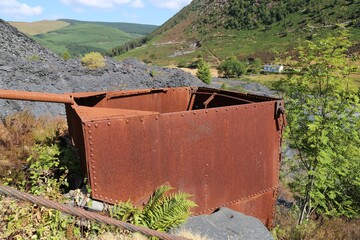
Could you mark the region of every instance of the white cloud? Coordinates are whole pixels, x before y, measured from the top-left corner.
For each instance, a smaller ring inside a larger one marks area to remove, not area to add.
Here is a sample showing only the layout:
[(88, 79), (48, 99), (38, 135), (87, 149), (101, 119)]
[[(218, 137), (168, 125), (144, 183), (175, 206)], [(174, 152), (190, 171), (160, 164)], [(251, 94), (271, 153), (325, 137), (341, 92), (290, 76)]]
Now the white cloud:
[(140, 8), (144, 7), (144, 2), (143, 4), (142, 0), (136, 0), (132, 2), (131, 5), (132, 7), (136, 8)]
[(189, 4), (192, 0), (149, 0), (150, 3), (153, 4), (158, 7), (167, 9), (171, 9), (178, 10), (185, 6)]
[(33, 7), (23, 3), (21, 3), (16, 0), (0, 0), (0, 13), (11, 17), (19, 18), (24, 17), (28, 17), (42, 14), (43, 10), (42, 6), (37, 6)]
[(85, 9), (81, 8), (75, 8), (74, 10), (75, 12), (81, 14), (79, 13), (84, 13), (85, 11)]
[(104, 9), (107, 8), (111, 8), (117, 5), (120, 5), (129, 4), (134, 7), (143, 7), (144, 5), (142, 1), (143, 0), (134, 0), (136, 1), (128, 0), (61, 0), (62, 3), (73, 6), (75, 5), (78, 6), (84, 6), (96, 8), (100, 8)]

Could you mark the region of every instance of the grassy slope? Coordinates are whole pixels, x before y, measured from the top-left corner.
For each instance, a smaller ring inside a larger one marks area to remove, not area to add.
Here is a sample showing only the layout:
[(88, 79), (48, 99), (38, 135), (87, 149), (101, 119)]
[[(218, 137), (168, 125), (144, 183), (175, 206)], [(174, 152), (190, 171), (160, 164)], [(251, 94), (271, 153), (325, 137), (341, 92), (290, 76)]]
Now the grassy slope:
[(158, 26), (151, 25), (127, 23), (107, 22), (90, 22), (65, 19), (61, 19), (56, 21), (47, 20), (35, 22), (9, 22), (14, 26), (20, 30), (20, 31), (33, 36), (33, 38), (49, 49), (61, 55), (66, 51), (70, 52), (73, 57), (91, 51), (103, 52), (125, 43), (133, 39), (141, 37), (153, 31)]
[(33, 35), (46, 33), (48, 32), (57, 30), (67, 26), (70, 25), (69, 23), (62, 21), (42, 20), (44, 21), (28, 22), (9, 22), (11, 25), (15, 27), (20, 31), (29, 35)]
[(138, 36), (140, 36), (148, 34), (155, 30), (158, 26), (154, 25), (141, 24), (131, 23), (115, 22), (111, 22), (85, 21), (81, 21), (69, 19), (59, 19), (59, 20), (70, 23), (70, 24), (75, 23), (86, 23), (99, 25), (103, 25), (108, 27), (112, 27), (120, 30), (130, 34), (134, 34)]
[[(267, 26), (261, 24), (259, 28), (250, 30), (245, 29), (239, 30), (231, 30), (223, 28), (221, 24), (217, 27), (195, 23), (200, 15), (204, 15), (195, 4), (200, 4), (195, 1), (151, 34), (153, 38), (147, 45), (116, 57), (121, 60), (130, 57), (136, 57), (142, 60), (149, 61), (155, 64), (163, 65), (176, 64), (183, 62), (189, 63), (201, 55), (215, 66), (222, 60), (233, 55), (241, 59), (249, 57), (259, 57), (265, 62), (271, 62), (274, 57), (291, 49), (304, 41), (306, 37), (310, 37), (316, 35), (325, 35), (333, 30), (336, 22), (341, 23), (348, 20), (340, 18), (347, 14), (354, 16), (357, 8), (360, 4), (347, 5), (343, 3), (335, 8), (329, 7), (331, 1), (325, 0), (321, 3), (321, 12), (325, 17), (324, 22), (319, 22), (320, 16), (315, 13), (297, 12), (289, 15), (284, 19)], [(349, 27), (353, 42), (359, 44), (360, 40), (360, 27)], [(174, 57), (169, 57), (175, 52), (181, 50), (186, 52), (195, 50), (194, 52)], [(194, 49), (188, 46), (197, 41), (201, 41), (201, 47)]]
[(90, 51), (98, 51), (100, 52), (108, 50), (114, 47), (133, 39), (132, 36), (124, 32), (114, 28), (90, 23), (85, 23), (79, 22), (54, 31), (43, 34), (35, 35), (34, 39), (38, 41), (55, 52), (61, 54), (66, 51), (68, 51), (74, 56), (79, 54), (83, 54)]

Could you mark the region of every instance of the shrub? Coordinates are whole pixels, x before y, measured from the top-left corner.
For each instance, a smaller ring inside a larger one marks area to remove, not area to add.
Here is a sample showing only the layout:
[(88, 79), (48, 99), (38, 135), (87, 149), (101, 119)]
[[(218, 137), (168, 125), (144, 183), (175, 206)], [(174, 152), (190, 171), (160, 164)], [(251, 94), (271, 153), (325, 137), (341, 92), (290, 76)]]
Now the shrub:
[(95, 69), (100, 68), (105, 66), (105, 60), (104, 58), (100, 53), (96, 52), (91, 52), (87, 54), (81, 59), (82, 64), (88, 68), (91, 69)]
[(241, 62), (239, 61), (234, 57), (227, 59), (220, 64), (217, 69), (218, 69), (218, 71), (219, 75), (223, 75), (225, 77), (239, 77), (244, 74), (245, 74), (247, 70), (245, 62)]
[(71, 57), (70, 53), (67, 51), (63, 52), (63, 55), (62, 56), (64, 60), (69, 60)]
[(199, 62), (197, 68), (198, 70), (196, 76), (205, 83), (208, 84), (212, 83), (211, 82), (211, 77), (210, 68), (208, 64), (202, 60), (200, 61)]

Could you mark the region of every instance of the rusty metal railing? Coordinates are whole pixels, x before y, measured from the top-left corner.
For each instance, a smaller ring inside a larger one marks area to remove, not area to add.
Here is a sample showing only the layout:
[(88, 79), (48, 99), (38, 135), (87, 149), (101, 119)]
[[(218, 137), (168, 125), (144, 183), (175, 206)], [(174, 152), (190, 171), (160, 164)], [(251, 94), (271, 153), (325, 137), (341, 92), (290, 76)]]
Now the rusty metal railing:
[(48, 93), (30, 92), (11, 90), (5, 90), (1, 89), (0, 92), (0, 99), (5, 99), (22, 100), (33, 101), (48, 102), (61, 103), (70, 104), (74, 104), (74, 101), (71, 95), (60, 94)]
[(103, 223), (116, 226), (133, 232), (138, 232), (144, 235), (158, 237), (156, 238), (167, 240), (190, 240), (187, 238), (181, 237), (153, 230), (143, 227), (124, 222), (105, 216), (78, 208), (73, 207), (53, 201), (40, 197), (16, 190), (10, 187), (0, 185), (0, 193), (2, 194), (20, 199), (24, 201), (29, 201), (40, 206), (43, 206), (52, 209), (58, 210), (65, 213), (82, 218), (89, 220), (94, 220)]

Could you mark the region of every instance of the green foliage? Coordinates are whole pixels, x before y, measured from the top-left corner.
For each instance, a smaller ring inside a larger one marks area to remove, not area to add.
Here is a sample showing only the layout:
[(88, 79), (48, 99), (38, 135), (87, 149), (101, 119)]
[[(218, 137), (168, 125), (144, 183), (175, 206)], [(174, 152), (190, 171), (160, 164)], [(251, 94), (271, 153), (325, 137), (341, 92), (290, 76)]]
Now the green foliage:
[(248, 68), (247, 73), (252, 74), (258, 74), (262, 68), (263, 64), (262, 65), (262, 60), (259, 58), (257, 58), (252, 61), (250, 61)]
[(73, 56), (83, 55), (89, 52), (105, 52), (115, 47), (123, 44), (136, 38), (141, 37), (139, 35), (125, 32), (113, 27), (100, 24), (77, 21), (72, 23), (68, 26), (46, 33), (31, 36), (38, 42), (61, 56), (62, 56), (63, 52), (68, 51)]
[(222, 62), (221, 63), (218, 67), (218, 71), (219, 75), (223, 75), (225, 77), (239, 77), (244, 74), (246, 73), (247, 69), (246, 63), (245, 62), (241, 62), (234, 57), (231, 57)]
[(197, 67), (197, 71), (196, 76), (205, 83), (208, 84), (212, 83), (211, 82), (211, 76), (210, 67), (205, 61), (201, 59), (201, 62), (200, 60)]
[(69, 60), (71, 57), (70, 53), (68, 51), (64, 51), (66, 52), (63, 52), (62, 58), (65, 60)]
[(100, 53), (96, 52), (91, 52), (87, 54), (81, 59), (81, 63), (87, 67), (87, 68), (91, 69), (95, 69), (100, 68), (105, 66), (105, 60), (104, 58)]
[(299, 202), (301, 211), (299, 219), (300, 224), (314, 212), (323, 213), (330, 216), (340, 216), (355, 217), (360, 215), (360, 177), (358, 173), (360, 169), (360, 117), (359, 98), (358, 94), (347, 87), (348, 75), (354, 70), (345, 54), (350, 44), (346, 33), (341, 32), (334, 36), (312, 42), (308, 41), (304, 47), (299, 48), (299, 58), (296, 66), (302, 69), (301, 74), (290, 75), (289, 79), (283, 82), (284, 86), (288, 121), (287, 136), (290, 146), (298, 151), (292, 170), (294, 177), (291, 183), (292, 189), (299, 194)]
[(37, 55), (30, 55), (32, 56), (28, 56), (27, 59), (31, 61), (36, 61), (40, 60), (40, 57)]
[(157, 188), (146, 205), (142, 208), (135, 207), (129, 202), (120, 203), (114, 206), (110, 213), (112, 217), (123, 221), (127, 221), (136, 225), (139, 225), (156, 230), (166, 232), (184, 222), (191, 214), (190, 209), (196, 206), (194, 202), (188, 199), (190, 195), (180, 192), (167, 195), (165, 194), (173, 188), (165, 185)]

